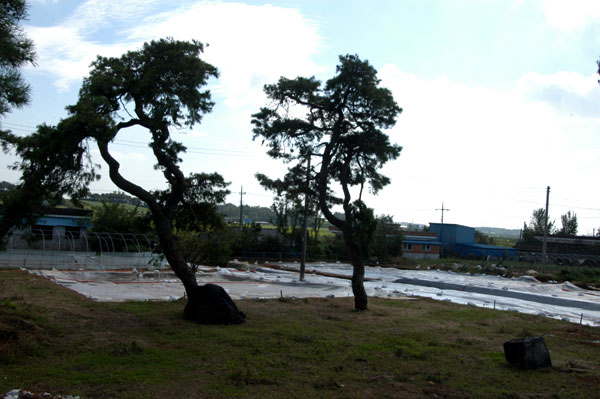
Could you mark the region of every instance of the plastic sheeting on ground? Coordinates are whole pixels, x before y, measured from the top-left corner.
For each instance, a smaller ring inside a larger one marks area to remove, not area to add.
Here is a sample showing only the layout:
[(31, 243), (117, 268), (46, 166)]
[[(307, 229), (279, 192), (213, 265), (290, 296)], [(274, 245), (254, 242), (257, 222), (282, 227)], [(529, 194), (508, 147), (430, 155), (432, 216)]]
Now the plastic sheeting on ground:
[[(600, 292), (581, 289), (567, 282), (559, 284), (542, 283), (529, 276), (509, 279), (497, 276), (475, 275), (433, 270), (403, 270), (379, 267), (366, 267), (365, 277), (372, 280), (364, 282), (369, 296), (396, 298), (418, 296), (477, 306), (539, 315), (587, 325), (600, 326)], [(249, 265), (248, 270), (240, 270), (233, 268), (198, 268), (197, 277), (199, 283), (214, 283), (223, 286), (234, 299), (290, 297), (344, 297), (352, 295), (349, 278), (353, 268), (347, 264), (312, 263), (307, 265), (305, 281), (299, 281), (298, 272), (270, 268), (266, 265)], [(39, 270), (30, 272), (47, 277), (88, 297), (101, 301), (149, 300), (173, 300), (182, 297), (185, 289), (173, 273), (164, 271), (140, 272), (134, 271), (73, 271)], [(299, 268), (299, 263), (276, 263), (276, 267)], [(347, 278), (331, 277), (331, 275), (347, 276)], [(315, 273), (326, 273), (326, 277)]]

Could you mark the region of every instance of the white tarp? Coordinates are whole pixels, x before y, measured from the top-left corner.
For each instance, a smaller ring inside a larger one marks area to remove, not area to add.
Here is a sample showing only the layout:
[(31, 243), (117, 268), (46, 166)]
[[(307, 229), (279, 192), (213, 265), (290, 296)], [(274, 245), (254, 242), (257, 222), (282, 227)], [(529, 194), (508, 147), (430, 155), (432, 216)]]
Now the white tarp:
[[(546, 316), (572, 322), (600, 326), (600, 292), (581, 289), (569, 283), (554, 284), (542, 283), (530, 277), (513, 278), (509, 279), (497, 276), (474, 275), (432, 270), (401, 270), (393, 268), (366, 267), (365, 277), (372, 280), (364, 282), (369, 296), (396, 298), (405, 298), (409, 296), (419, 296), (458, 303)], [(307, 265), (306, 281), (300, 282), (297, 272), (274, 269), (264, 266), (249, 266), (251, 270), (241, 271), (234, 268), (200, 268), (197, 274), (199, 284), (214, 283), (223, 286), (234, 299), (251, 298), (352, 296), (350, 280), (341, 278), (314, 274), (312, 271), (351, 277), (352, 267), (347, 264), (312, 263)], [(30, 272), (47, 277), (84, 295), (99, 301), (153, 300), (171, 300), (179, 298), (184, 294), (183, 286), (173, 273), (164, 271), (140, 272), (134, 271), (73, 271), (39, 270)], [(277, 263), (277, 266), (300, 268), (298, 263)]]

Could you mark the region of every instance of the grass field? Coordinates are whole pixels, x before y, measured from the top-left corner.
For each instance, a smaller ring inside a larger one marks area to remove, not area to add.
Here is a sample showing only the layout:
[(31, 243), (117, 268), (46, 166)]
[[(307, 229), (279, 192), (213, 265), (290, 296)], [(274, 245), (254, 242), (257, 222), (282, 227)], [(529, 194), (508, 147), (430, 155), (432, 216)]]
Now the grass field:
[[(83, 398), (279, 398), (586, 398), (597, 397), (600, 390), (600, 329), (538, 317), (422, 299), (396, 300), (371, 299), (369, 312), (352, 312), (352, 299), (294, 299), (237, 301), (238, 305), (247, 315), (247, 323), (237, 326), (202, 326), (182, 320), (183, 302), (96, 303), (47, 280), (20, 271), (0, 271), (0, 397), (13, 388), (24, 388), (31, 391), (79, 395)], [(553, 362), (553, 368), (527, 371), (509, 367), (504, 358), (502, 344), (511, 338), (540, 334), (546, 339)]]

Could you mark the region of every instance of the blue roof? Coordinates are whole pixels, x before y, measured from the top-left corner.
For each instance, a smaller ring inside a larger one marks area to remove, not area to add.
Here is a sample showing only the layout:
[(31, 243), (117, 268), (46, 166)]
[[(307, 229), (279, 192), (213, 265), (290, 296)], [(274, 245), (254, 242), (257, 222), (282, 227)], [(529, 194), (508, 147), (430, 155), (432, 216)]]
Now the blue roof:
[(36, 224), (40, 225), (55, 226), (77, 227), (81, 227), (85, 228), (92, 227), (92, 225), (89, 219), (90, 218), (63, 217), (65, 216), (43, 216), (37, 219)]

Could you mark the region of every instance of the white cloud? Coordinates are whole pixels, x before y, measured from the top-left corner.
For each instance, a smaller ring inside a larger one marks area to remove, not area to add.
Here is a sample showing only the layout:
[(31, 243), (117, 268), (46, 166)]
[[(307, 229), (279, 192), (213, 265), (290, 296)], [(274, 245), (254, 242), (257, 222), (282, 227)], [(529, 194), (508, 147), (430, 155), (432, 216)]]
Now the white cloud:
[(593, 0), (536, 0), (541, 8), (548, 24), (554, 28), (567, 32), (571, 32), (593, 23), (597, 23), (600, 18), (600, 2)]
[(321, 70), (310, 58), (319, 51), (321, 45), (316, 23), (306, 19), (296, 10), (267, 5), (263, 6), (252, 6), (239, 3), (210, 3), (200, 2), (191, 6), (183, 8), (148, 19), (144, 24), (131, 29), (129, 37), (133, 40), (147, 40), (151, 38), (170, 36), (182, 40), (196, 39), (209, 44), (204, 57), (218, 68), (221, 75), (213, 92), (224, 97), (226, 105), (236, 108), (264, 103), (262, 92), (263, 85), (274, 81), (283, 75), (290, 76), (313, 74)]
[(210, 133), (207, 132), (202, 130), (198, 130), (194, 129), (196, 130), (184, 131), (179, 131), (179, 133), (189, 137), (193, 137), (202, 138), (210, 137)]
[(87, 0), (77, 7), (72, 15), (66, 20), (65, 24), (74, 28), (79, 31), (88, 35), (93, 33), (105, 27), (119, 23), (139, 21), (140, 15), (146, 15), (155, 9), (156, 5), (160, 4), (160, 0), (130, 0), (126, 1), (116, 0)]
[(562, 71), (552, 74), (543, 75), (536, 73), (529, 73), (525, 75), (520, 79), (519, 84), (521, 86), (526, 86), (526, 88), (531, 88), (531, 86), (555, 86), (578, 95), (584, 96), (597, 89), (598, 89), (598, 84), (597, 75), (584, 76), (575, 72), (569, 72)]
[(519, 81), (517, 87), (523, 97), (533, 101), (538, 101), (546, 103), (550, 105), (556, 110), (564, 114), (595, 118), (600, 117), (600, 88), (596, 75), (584, 76), (578, 73), (561, 71), (553, 74), (543, 75), (536, 73), (529, 73), (523, 76)]
[[(149, 157), (139, 152), (127, 152), (117, 151), (113, 149), (110, 154), (120, 163), (126, 164), (128, 161), (137, 162), (146, 162), (146, 163), (151, 161)], [(95, 163), (102, 164), (103, 162), (99, 151), (94, 144), (90, 152), (93, 157), (93, 160)], [(140, 166), (139, 164), (135, 164), (136, 168)]]
[[(212, 90), (215, 95), (223, 97), (225, 104), (233, 108), (247, 107), (256, 108), (257, 104), (264, 104), (263, 84), (274, 82), (280, 75), (293, 76), (317, 73), (321, 70), (310, 58), (319, 51), (321, 45), (317, 25), (303, 17), (297, 10), (268, 5), (262, 6), (252, 6), (238, 3), (200, 2), (151, 16), (148, 10), (155, 10), (156, 0), (120, 2), (114, 1), (90, 0), (82, 4), (62, 25), (51, 27), (28, 27), (28, 34), (34, 40), (38, 54), (37, 72), (49, 72), (56, 77), (55, 84), (59, 89), (64, 90), (79, 82), (88, 73), (89, 65), (98, 55), (109, 56), (118, 56), (129, 50), (139, 48), (143, 42), (170, 36), (180, 40), (196, 39), (209, 44), (203, 57), (219, 69), (221, 76)], [(117, 38), (108, 43), (103, 43), (95, 32), (110, 27)]]
[[(510, 226), (507, 216), (516, 215), (515, 228), (526, 219), (534, 207), (527, 203), (514, 205), (506, 202), (505, 197), (521, 198), (514, 190), (519, 187), (540, 187), (540, 193), (547, 184), (569, 192), (576, 198), (579, 194), (581, 182), (593, 182), (600, 171), (597, 161), (600, 150), (600, 139), (596, 136), (600, 128), (600, 116), (567, 115), (557, 112), (553, 104), (530, 99), (520, 86), (504, 91), (491, 90), (483, 87), (472, 87), (453, 82), (442, 76), (430, 81), (404, 72), (394, 65), (387, 65), (380, 69), (382, 85), (391, 89), (399, 105), (404, 108), (396, 126), (390, 133), (391, 139), (404, 147), (401, 157), (386, 167), (386, 172), (392, 179), (392, 184), (370, 203), (378, 209), (403, 210), (404, 214), (397, 215), (400, 220), (410, 221), (411, 217), (420, 216), (419, 210), (430, 209), (419, 222), (439, 221), (439, 215), (434, 211), (444, 201), (453, 211), (449, 213), (449, 223), (475, 224), (484, 223), (500, 226)], [(570, 75), (525, 77), (519, 82), (552, 82), (584, 95), (591, 92), (579, 77)], [(595, 197), (600, 196), (600, 190), (594, 187)]]
[(118, 56), (130, 48), (133, 44), (121, 43), (107, 45), (92, 41), (86, 41), (78, 30), (65, 26), (57, 26), (55, 27), (29, 27), (27, 32), (29, 36), (35, 43), (37, 55), (37, 66), (33, 69), (33, 73), (48, 72), (55, 76), (54, 84), (60, 92), (66, 91), (74, 84), (79, 84), (84, 76), (88, 73), (91, 62), (95, 60), (97, 55), (112, 56)]

